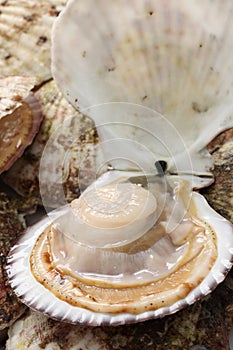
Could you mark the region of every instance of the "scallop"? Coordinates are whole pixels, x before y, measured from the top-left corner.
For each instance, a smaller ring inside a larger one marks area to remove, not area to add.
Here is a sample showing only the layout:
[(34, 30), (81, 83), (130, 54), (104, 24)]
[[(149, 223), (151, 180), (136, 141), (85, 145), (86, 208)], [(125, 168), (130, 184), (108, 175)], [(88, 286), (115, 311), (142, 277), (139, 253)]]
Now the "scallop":
[[(206, 148), (208, 142), (221, 131), (233, 126), (232, 111), (232, 94), (233, 68), (229, 53), (232, 47), (233, 30), (229, 24), (233, 8), (230, 0), (201, 3), (197, 1), (134, 1), (134, 6), (128, 1), (99, 0), (97, 9), (93, 1), (71, 0), (55, 23), (52, 39), (52, 70), (56, 84), (75, 107), (93, 119), (97, 128), (104, 157), (96, 168), (96, 178), (83, 192), (80, 197), (48, 214), (44, 219), (28, 230), (11, 252), (8, 261), (8, 272), (11, 284), (16, 293), (26, 304), (55, 318), (72, 323), (85, 323), (91, 325), (115, 325), (138, 322), (171, 314), (191, 304), (211, 292), (225, 277), (232, 265), (233, 255), (233, 225), (217, 213), (209, 206), (203, 196), (192, 189), (209, 185), (214, 179), (211, 172), (212, 160)], [(43, 178), (43, 165), (56, 154), (54, 146), (58, 137), (50, 139), (41, 159), (41, 178)], [(42, 198), (46, 204), (48, 193), (42, 193)], [(94, 29), (90, 31), (90, 22)]]

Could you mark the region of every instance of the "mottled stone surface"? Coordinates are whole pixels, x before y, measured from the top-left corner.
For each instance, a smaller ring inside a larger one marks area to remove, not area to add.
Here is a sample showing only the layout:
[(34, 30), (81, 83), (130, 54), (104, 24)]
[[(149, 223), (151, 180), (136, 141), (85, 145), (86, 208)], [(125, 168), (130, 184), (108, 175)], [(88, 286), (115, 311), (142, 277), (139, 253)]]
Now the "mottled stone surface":
[(3, 330), (14, 322), (14, 320), (20, 316), (25, 309), (25, 307), (16, 297), (9, 285), (5, 269), (6, 263), (6, 258), (11, 247), (15, 244), (18, 237), (24, 230), (26, 226), (24, 218), (25, 212), (33, 212), (33, 207), (28, 203), (23, 202), (23, 200), (19, 198), (15, 199), (11, 199), (4, 193), (0, 191), (0, 331)]
[(215, 178), (215, 183), (206, 189), (202, 190), (202, 192), (208, 201), (211, 206), (222, 215), (233, 223), (233, 129), (231, 129), (226, 132), (218, 136), (209, 146), (209, 151), (211, 152), (214, 165), (213, 171)]

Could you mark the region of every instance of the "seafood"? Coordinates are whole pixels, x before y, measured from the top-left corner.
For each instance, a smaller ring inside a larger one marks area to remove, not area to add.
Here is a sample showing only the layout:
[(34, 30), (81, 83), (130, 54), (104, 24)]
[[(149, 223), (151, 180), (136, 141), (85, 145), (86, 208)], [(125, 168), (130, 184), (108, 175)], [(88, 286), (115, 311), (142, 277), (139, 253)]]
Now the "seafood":
[[(52, 61), (55, 81), (71, 103), (78, 109), (93, 119), (97, 128), (105, 158), (97, 168), (97, 179), (85, 189), (79, 198), (51, 213), (28, 230), (9, 255), (8, 272), (12, 287), (16, 293), (26, 304), (59, 320), (90, 325), (117, 325), (142, 321), (171, 314), (193, 303), (211, 292), (225, 277), (232, 265), (233, 249), (233, 229), (231, 224), (212, 209), (201, 195), (191, 190), (196, 186), (201, 187), (212, 183), (211, 158), (206, 147), (209, 141), (220, 132), (232, 126), (232, 91), (233, 68), (228, 52), (232, 47), (232, 29), (229, 23), (233, 7), (231, 1), (208, 1), (203, 4), (197, 1), (145, 2), (135, 0), (133, 8), (129, 1), (100, 0), (95, 12), (93, 1), (71, 0), (55, 23), (53, 34)], [(43, 180), (47, 163), (56, 155), (54, 146), (59, 138), (55, 137), (50, 139), (43, 153), (41, 164), (42, 199), (46, 205), (48, 193), (43, 190)], [(58, 174), (51, 165), (50, 176), (57, 175), (58, 183), (63, 171)], [(91, 22), (98, 29), (85, 36)], [(103, 171), (110, 164), (110, 171)], [(167, 163), (167, 174), (164, 170)]]

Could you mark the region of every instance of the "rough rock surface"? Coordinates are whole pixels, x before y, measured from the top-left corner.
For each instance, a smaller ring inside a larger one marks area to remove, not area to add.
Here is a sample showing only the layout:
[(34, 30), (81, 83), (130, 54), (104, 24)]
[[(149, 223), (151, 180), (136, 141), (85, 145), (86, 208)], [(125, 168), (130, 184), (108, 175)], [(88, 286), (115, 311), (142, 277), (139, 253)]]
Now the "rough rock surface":
[(233, 157), (233, 129), (231, 129), (226, 132), (219, 135), (209, 146), (209, 151), (211, 152), (214, 165), (213, 171), (215, 178), (215, 183), (211, 186), (203, 190), (202, 192), (208, 201), (211, 206), (223, 216), (229, 220), (233, 223)]
[(26, 226), (24, 215), (27, 213), (33, 213), (34, 207), (30, 205), (30, 201), (25, 202), (19, 198), (11, 199), (4, 193), (0, 191), (0, 331), (4, 330), (7, 327), (12, 324), (12, 322), (20, 316), (25, 309), (25, 307), (16, 297), (9, 285), (5, 269), (7, 255), (10, 249), (16, 241), (19, 236), (24, 230)]

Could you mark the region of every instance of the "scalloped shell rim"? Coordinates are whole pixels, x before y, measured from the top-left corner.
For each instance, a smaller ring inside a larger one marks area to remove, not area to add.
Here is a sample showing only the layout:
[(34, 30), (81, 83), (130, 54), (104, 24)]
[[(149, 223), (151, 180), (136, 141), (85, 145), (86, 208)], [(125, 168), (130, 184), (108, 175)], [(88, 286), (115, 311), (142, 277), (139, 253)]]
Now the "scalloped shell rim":
[[(11, 285), (18, 297), (27, 305), (33, 309), (42, 312), (50, 317), (61, 321), (75, 324), (80, 323), (93, 326), (108, 325), (120, 325), (141, 322), (150, 319), (160, 318), (167, 315), (172, 314), (205, 296), (215, 289), (218, 284), (224, 280), (233, 263), (233, 225), (215, 212), (201, 195), (193, 192), (192, 195), (198, 207), (199, 215), (202, 211), (202, 219), (207, 221), (214, 229), (217, 235), (218, 245), (218, 257), (213, 267), (207, 276), (200, 285), (190, 292), (185, 298), (178, 301), (168, 307), (160, 308), (155, 311), (144, 312), (140, 314), (136, 315), (125, 313), (113, 315), (97, 313), (72, 306), (65, 302), (57, 298), (48, 290), (36, 281), (32, 275), (30, 269), (29, 258), (31, 250), (41, 232), (47, 227), (50, 222), (47, 216), (26, 231), (19, 241), (12, 249), (8, 258), (8, 262), (7, 271)], [(54, 211), (54, 218), (62, 214), (63, 208)]]

